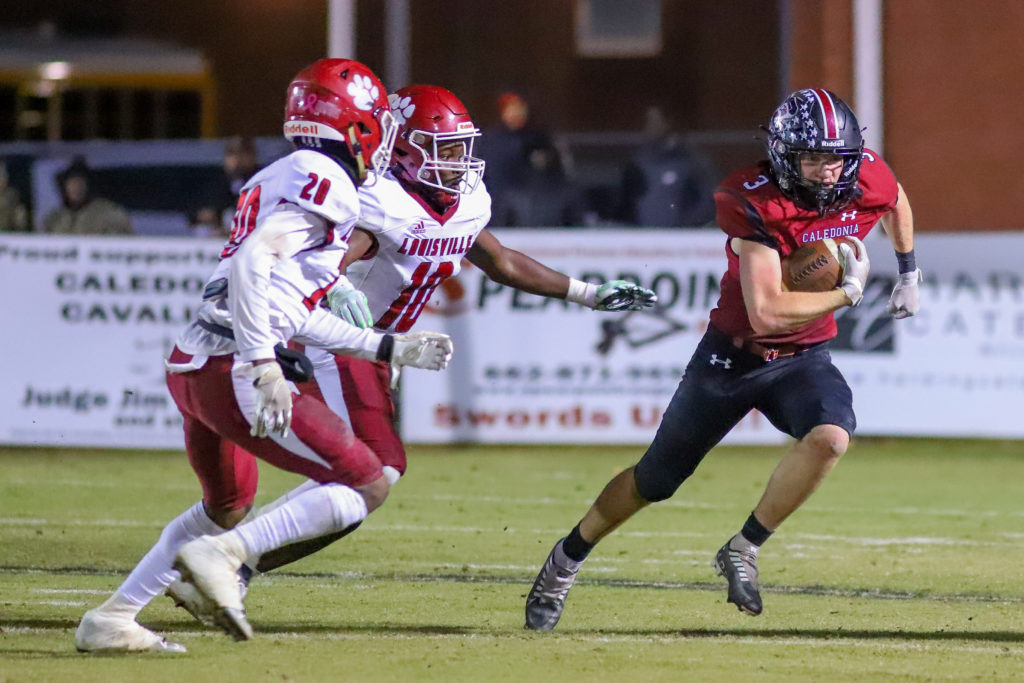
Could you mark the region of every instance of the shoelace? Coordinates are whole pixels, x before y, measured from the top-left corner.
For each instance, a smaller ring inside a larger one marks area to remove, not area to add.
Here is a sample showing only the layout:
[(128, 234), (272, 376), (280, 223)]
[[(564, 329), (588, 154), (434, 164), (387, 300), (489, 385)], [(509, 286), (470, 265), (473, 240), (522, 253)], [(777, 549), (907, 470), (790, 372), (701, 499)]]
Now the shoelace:
[(560, 568), (549, 558), (544, 567), (544, 575), (539, 583), (538, 595), (554, 601), (559, 601), (563, 600), (572, 586), (576, 575), (576, 573)]
[(735, 550), (730, 547), (728, 553), (730, 561), (736, 569), (739, 580), (752, 584), (756, 586), (758, 574), (756, 564), (757, 554), (746, 550)]

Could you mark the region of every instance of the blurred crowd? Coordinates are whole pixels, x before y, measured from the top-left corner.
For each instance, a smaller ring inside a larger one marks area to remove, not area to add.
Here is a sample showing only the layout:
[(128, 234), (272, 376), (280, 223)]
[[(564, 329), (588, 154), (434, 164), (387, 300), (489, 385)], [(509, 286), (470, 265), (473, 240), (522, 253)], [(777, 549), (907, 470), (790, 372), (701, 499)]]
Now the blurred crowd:
[(498, 98), (499, 123), (484, 132), (479, 149), (487, 164), (485, 178), (494, 202), (492, 224), (496, 226), (579, 226), (612, 225), (656, 227), (700, 227), (714, 220), (713, 190), (719, 176), (710, 161), (688, 147), (660, 107), (652, 106), (646, 110), (641, 139), (621, 161), (618, 184), (612, 187), (588, 186), (573, 170), (575, 164), (568, 146), (532, 122), (529, 103), (519, 94), (507, 91)]
[[(496, 99), (497, 124), (484, 130), (477, 149), (486, 162), (485, 181), (493, 200), (491, 227), (589, 227), (598, 226), (701, 227), (714, 221), (713, 189), (720, 176), (709, 160), (685, 144), (683, 137), (660, 106), (648, 106), (628, 146), (623, 146), (611, 181), (605, 176), (599, 183), (582, 171), (587, 162), (576, 159), (565, 137), (553, 134), (537, 123), (527, 100), (520, 93), (506, 92)], [(11, 185), (7, 167), (0, 159), (0, 231), (64, 234), (154, 234), (152, 230), (135, 231), (130, 212), (98, 187), (86, 156), (75, 156), (53, 176), (61, 205), (35, 213), (24, 192)], [(224, 143), (222, 167), (202, 178), (202, 183), (181, 193), (180, 222), (183, 227), (172, 234), (202, 237), (227, 237), (240, 187), (263, 166), (254, 140), (237, 135)]]

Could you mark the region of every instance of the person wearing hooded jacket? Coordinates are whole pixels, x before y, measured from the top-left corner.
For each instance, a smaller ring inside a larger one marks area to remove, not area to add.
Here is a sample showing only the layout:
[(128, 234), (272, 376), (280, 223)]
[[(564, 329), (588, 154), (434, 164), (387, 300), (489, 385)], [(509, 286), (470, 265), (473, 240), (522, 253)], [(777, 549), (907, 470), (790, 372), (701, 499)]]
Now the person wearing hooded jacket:
[(55, 179), (62, 197), (62, 205), (51, 212), (43, 219), (44, 232), (55, 234), (88, 235), (102, 234), (113, 235), (130, 235), (134, 233), (129, 216), (122, 207), (111, 200), (95, 196), (90, 185), (91, 171), (82, 157), (76, 157), (69, 166), (56, 175)]

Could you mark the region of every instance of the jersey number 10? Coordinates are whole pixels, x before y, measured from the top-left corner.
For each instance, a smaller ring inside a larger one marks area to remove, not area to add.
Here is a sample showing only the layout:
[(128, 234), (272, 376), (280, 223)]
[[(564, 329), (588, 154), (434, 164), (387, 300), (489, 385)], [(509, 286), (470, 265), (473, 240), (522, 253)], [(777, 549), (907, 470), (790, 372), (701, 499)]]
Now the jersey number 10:
[[(413, 272), (410, 284), (403, 289), (401, 293), (390, 306), (388, 310), (376, 323), (376, 327), (384, 329), (389, 327), (397, 320), (395, 330), (400, 333), (409, 330), (415, 322), (438, 285), (453, 274), (455, 265), (447, 260), (438, 264), (427, 262), (421, 263)], [(436, 265), (437, 269), (433, 273), (429, 272)]]

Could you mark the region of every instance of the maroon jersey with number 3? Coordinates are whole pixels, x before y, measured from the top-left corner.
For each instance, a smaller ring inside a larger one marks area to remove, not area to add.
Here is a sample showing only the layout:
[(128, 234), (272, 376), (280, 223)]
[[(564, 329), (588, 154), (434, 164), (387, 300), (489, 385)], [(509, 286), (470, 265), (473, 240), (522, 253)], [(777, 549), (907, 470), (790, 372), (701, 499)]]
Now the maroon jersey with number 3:
[(721, 296), (710, 318), (712, 326), (731, 336), (756, 340), (764, 344), (787, 343), (812, 344), (834, 338), (837, 329), (833, 313), (825, 315), (789, 332), (767, 336), (757, 336), (751, 327), (743, 299), (739, 270), (739, 258), (730, 245), (732, 237), (755, 241), (777, 250), (782, 258), (801, 247), (815, 241), (842, 236), (864, 237), (884, 215), (896, 205), (898, 193), (896, 179), (888, 166), (877, 153), (865, 148), (858, 183), (859, 195), (844, 208), (820, 217), (816, 211), (801, 209), (787, 198), (770, 178), (767, 162), (743, 168), (729, 176), (716, 190), (715, 197), (718, 226), (731, 238), (726, 243), (728, 269), (721, 281)]

